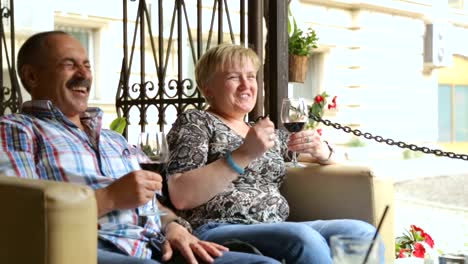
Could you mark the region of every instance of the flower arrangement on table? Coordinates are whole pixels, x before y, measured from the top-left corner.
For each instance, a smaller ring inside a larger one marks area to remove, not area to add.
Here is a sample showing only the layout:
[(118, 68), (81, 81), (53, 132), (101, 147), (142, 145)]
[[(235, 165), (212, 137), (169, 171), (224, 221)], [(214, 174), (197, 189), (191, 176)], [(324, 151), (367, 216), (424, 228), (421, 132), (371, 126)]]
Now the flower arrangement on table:
[(427, 233), (421, 228), (414, 225), (410, 225), (410, 230), (405, 230), (404, 234), (396, 238), (396, 246), (395, 248), (396, 258), (405, 258), (410, 257), (425, 258), (426, 252), (427, 251), (434, 248), (434, 242), (431, 236)]
[[(331, 96), (324, 91), (324, 92), (315, 96), (312, 105), (308, 106), (309, 110), (309, 121), (306, 128), (309, 129), (316, 129), (319, 123), (312, 117), (314, 116), (322, 118), (324, 114), (326, 105), (328, 110), (336, 109), (337, 107), (337, 96), (334, 96), (331, 103), (327, 103), (327, 99)], [(318, 127), (317, 131), (321, 136), (322, 134), (322, 130)]]

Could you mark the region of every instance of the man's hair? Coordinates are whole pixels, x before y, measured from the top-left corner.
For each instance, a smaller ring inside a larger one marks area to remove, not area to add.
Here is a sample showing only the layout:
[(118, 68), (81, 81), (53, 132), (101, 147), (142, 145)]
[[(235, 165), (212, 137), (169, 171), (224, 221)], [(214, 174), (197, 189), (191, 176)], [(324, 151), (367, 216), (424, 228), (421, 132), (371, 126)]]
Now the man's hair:
[(54, 35), (68, 35), (68, 33), (61, 31), (46, 31), (48, 32), (43, 32), (35, 34), (28, 38), (21, 47), (18, 52), (17, 59), (17, 68), (20, 79), (25, 89), (30, 93), (30, 89), (24, 80), (23, 69), (24, 65), (32, 65), (37, 66), (38, 62), (42, 61), (45, 53), (44, 46), (45, 41), (49, 36)]
[(243, 67), (249, 59), (255, 68), (257, 72), (260, 66), (260, 61), (258, 56), (252, 49), (244, 47), (240, 45), (232, 44), (221, 44), (217, 46), (212, 48), (211, 48), (203, 54), (199, 60), (196, 65), (195, 72), (196, 82), (203, 94), (203, 88), (216, 71), (222, 71), (225, 67), (229, 67), (232, 63), (239, 62)]

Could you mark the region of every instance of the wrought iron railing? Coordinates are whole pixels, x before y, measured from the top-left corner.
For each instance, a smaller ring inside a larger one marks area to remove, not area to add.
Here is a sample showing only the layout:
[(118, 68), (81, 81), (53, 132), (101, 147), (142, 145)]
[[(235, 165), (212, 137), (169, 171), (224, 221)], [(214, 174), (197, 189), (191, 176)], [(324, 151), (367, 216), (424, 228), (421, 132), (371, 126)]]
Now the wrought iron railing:
[[(159, 128), (163, 129), (166, 124), (166, 112), (179, 113), (190, 107), (203, 108), (205, 102), (196, 88), (193, 79), (182, 71), (184, 56), (188, 56), (193, 63), (211, 46), (226, 41), (247, 45), (255, 50), (262, 59), (265, 53), (265, 79), (261, 69), (258, 74), (259, 94), (256, 107), (249, 115), (250, 120), (267, 112), (278, 126), (280, 101), (287, 93), (287, 54), (286, 11), (287, 3), (283, 0), (240, 0), (236, 1), (218, 0), (196, 1), (196, 23), (190, 24), (188, 12), (194, 12), (186, 8), (186, 1), (181, 0), (153, 1), (158, 6), (152, 14), (145, 1), (123, 0), (123, 28), (124, 48), (121, 74), (116, 93), (116, 106), (118, 114), (128, 118), (132, 109), (136, 109), (138, 123), (142, 131), (147, 123), (148, 109), (156, 109)], [(0, 4), (2, 13), (1, 26), (1, 34), (0, 65), (3, 70), (5, 61), (8, 77), (0, 71), (0, 115), (19, 111), (22, 101), (22, 96), (16, 73), (15, 52), (14, 0), (10, 0), (7, 7)], [(139, 5), (133, 34), (129, 34), (128, 26), (129, 22), (127, 8), (128, 3)], [(148, 72), (145, 54), (150, 49), (155, 67), (156, 80), (147, 77)], [(139, 50), (140, 66), (138, 81), (133, 81), (132, 63), (138, 49)], [(172, 77), (167, 75), (171, 52), (175, 52), (177, 71)], [(10, 31), (9, 36), (10, 45), (7, 45), (4, 20), (9, 20)], [(172, 4), (171, 12), (163, 12), (163, 2)], [(202, 15), (209, 12), (209, 22), (204, 24)], [(266, 43), (263, 37), (264, 27), (268, 29)], [(231, 5), (237, 5), (237, 12), (232, 12)], [(165, 37), (164, 30), (169, 28), (170, 33)], [(170, 23), (163, 23), (171, 14)], [(152, 28), (151, 21), (155, 21), (156, 28)], [(183, 46), (183, 43), (189, 43), (189, 48)], [(137, 38), (140, 43), (137, 48), (136, 44)], [(206, 24), (209, 30), (203, 31)], [(238, 31), (233, 30), (237, 25)], [(127, 41), (131, 37), (131, 44)]]
[[(15, 37), (14, 14), (14, 0), (10, 0), (7, 4), (10, 6), (3, 6), (3, 1), (0, 2), (1, 13), (0, 26), (0, 69), (1, 69), (0, 74), (0, 115), (18, 112), (22, 101), (21, 92), (16, 73), (15, 50)], [(7, 45), (7, 35), (5, 31), (5, 24), (9, 25), (9, 34), (10, 46)], [(4, 74), (4, 62), (6, 62), (7, 75)], [(3, 21), (9, 22), (7, 24)]]
[[(183, 72), (184, 58), (189, 58), (194, 65), (204, 51), (212, 46), (225, 41), (225, 31), (227, 27), (229, 42), (246, 45), (253, 48), (261, 55), (263, 54), (263, 39), (257, 35), (261, 32), (251, 30), (247, 33), (246, 24), (250, 27), (262, 25), (262, 10), (258, 10), (261, 6), (262, 1), (252, 0), (248, 1), (248, 9), (245, 0), (238, 0), (238, 18), (239, 32), (233, 32), (233, 16), (230, 9), (230, 5), (234, 1), (214, 0), (210, 6), (205, 6), (202, 0), (197, 0), (196, 11), (196, 25), (191, 25), (186, 3), (182, 0), (170, 1), (173, 5), (170, 12), (163, 10), (164, 4), (162, 0), (157, 1), (156, 12), (151, 13), (145, 0), (139, 0), (135, 23), (130, 44), (128, 38), (128, 27), (129, 23), (127, 4), (135, 1), (123, 0), (123, 31), (124, 55), (121, 74), (116, 97), (116, 106), (119, 116), (125, 117), (132, 123), (134, 118), (131, 114), (133, 107), (138, 110), (138, 124), (143, 132), (148, 122), (149, 109), (156, 109), (158, 129), (163, 130), (167, 124), (167, 112), (172, 108), (176, 115), (190, 108), (202, 109), (205, 105), (205, 101), (196, 87), (195, 83), (188, 74)], [(147, 80), (146, 59), (146, 50), (150, 50), (154, 62), (157, 80)], [(133, 61), (139, 48), (140, 65), (139, 80), (134, 83), (130, 83)], [(170, 57), (174, 49), (177, 53), (175, 57), (177, 71), (175, 78), (168, 77), (168, 68), (170, 64)], [(203, 15), (207, 10), (211, 12), (208, 30), (204, 32)], [(170, 25), (166, 25), (164, 17), (172, 13)], [(263, 89), (263, 78), (259, 76), (259, 89)], [(157, 21), (157, 29), (152, 29), (152, 21)], [(263, 93), (260, 93), (259, 101), (263, 103)], [(259, 109), (263, 112), (263, 105), (259, 105)], [(184, 43), (188, 43), (188, 47), (184, 47)], [(217, 34), (216, 40), (213, 38)]]

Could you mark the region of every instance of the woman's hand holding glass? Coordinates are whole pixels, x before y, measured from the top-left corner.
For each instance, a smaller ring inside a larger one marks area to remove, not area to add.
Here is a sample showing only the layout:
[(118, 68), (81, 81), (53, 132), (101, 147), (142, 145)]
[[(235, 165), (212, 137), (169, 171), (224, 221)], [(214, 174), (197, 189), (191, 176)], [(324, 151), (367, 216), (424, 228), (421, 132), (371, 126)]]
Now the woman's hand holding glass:
[[(142, 169), (151, 171), (156, 172), (161, 174), (163, 172), (165, 165), (168, 161), (169, 157), (169, 152), (167, 143), (166, 138), (164, 132), (142, 132), (139, 137), (138, 142), (138, 146), (139, 150), (145, 154), (139, 157), (139, 162)], [(166, 214), (158, 209), (157, 200), (157, 195), (162, 193), (159, 191), (154, 194), (154, 195), (151, 201), (143, 205), (138, 208), (139, 215), (144, 216), (158, 216)]]
[[(281, 115), (281, 120), (285, 128), (290, 132), (291, 132), (291, 136), (295, 135), (303, 129), (308, 120), (306, 105), (302, 98), (295, 99), (291, 98), (284, 98), (282, 102)], [(292, 163), (291, 167), (304, 167), (297, 162), (297, 157), (295, 149), (289, 149), (293, 152)]]
[(295, 152), (300, 153), (304, 153), (309, 154), (318, 160), (324, 160), (328, 158), (329, 154), (329, 150), (325, 142), (321, 138), (319, 134), (313, 129), (307, 129), (309, 130), (304, 130), (300, 132), (291, 134), (288, 143), (288, 149)]

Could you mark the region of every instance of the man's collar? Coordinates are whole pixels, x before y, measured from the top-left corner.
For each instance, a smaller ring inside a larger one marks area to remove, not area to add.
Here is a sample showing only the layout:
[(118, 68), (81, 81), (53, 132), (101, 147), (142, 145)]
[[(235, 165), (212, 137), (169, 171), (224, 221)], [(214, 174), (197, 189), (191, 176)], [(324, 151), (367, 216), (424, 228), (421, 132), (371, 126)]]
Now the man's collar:
[[(63, 120), (65, 122), (70, 125), (75, 126), (63, 113), (60, 109), (59, 109), (49, 100), (30, 100), (32, 101), (27, 101), (23, 103), (21, 111), (23, 114), (27, 114), (32, 115), (37, 117), (54, 118), (59, 120)], [(97, 119), (102, 119), (103, 112), (100, 108), (94, 107), (89, 107), (85, 112), (80, 115), (80, 119), (85, 122), (89, 122), (89, 120)]]

